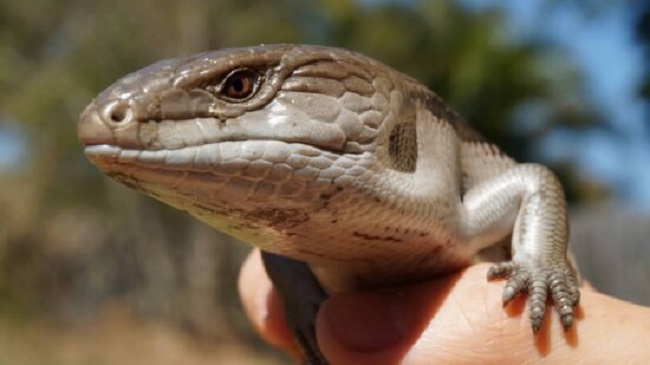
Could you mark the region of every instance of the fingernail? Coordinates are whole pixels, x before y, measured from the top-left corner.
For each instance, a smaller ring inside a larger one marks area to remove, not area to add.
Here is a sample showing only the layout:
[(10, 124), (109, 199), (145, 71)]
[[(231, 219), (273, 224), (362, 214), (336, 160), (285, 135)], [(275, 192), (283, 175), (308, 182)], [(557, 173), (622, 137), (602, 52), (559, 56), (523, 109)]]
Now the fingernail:
[(372, 293), (357, 293), (353, 294), (343, 294), (332, 297), (326, 302), (323, 308), (323, 313), (332, 333), (342, 345), (354, 351), (363, 352), (370, 352), (385, 349), (400, 342), (405, 338), (410, 320), (399, 295), (387, 295)]

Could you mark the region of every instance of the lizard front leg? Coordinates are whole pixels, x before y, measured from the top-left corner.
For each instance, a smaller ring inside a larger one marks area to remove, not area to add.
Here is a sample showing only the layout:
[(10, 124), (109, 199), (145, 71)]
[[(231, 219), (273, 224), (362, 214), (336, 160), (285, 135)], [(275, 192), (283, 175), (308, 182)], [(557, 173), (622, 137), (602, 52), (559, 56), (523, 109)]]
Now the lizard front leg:
[(468, 237), (470, 249), (479, 250), (512, 232), (512, 261), (496, 263), (488, 272), (488, 279), (508, 278), (503, 295), (504, 306), (520, 293), (528, 292), (528, 305), (533, 332), (538, 332), (543, 321), (549, 294), (566, 330), (573, 324), (573, 310), (579, 303), (578, 275), (567, 255), (568, 241), (568, 229), (566, 204), (562, 187), (553, 173), (543, 166), (535, 164), (520, 164), (512, 167), (475, 185), (464, 194), (461, 222), (461, 233)]

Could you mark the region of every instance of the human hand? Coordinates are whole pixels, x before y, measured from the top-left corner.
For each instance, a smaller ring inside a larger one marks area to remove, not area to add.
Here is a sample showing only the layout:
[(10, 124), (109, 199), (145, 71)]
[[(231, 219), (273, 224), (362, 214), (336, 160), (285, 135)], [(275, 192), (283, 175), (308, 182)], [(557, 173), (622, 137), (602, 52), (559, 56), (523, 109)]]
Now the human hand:
[[(542, 329), (537, 335), (533, 335), (525, 307), (525, 296), (517, 298), (504, 309), (500, 303), (504, 282), (487, 282), (485, 277), (490, 264), (478, 264), (457, 273), (422, 283), (396, 289), (334, 294), (323, 303), (316, 321), (317, 338), (322, 351), (332, 364), (470, 364), (532, 363), (543, 360), (553, 363), (581, 362), (586, 363), (650, 363), (650, 309), (618, 300), (596, 292), (589, 288), (583, 288), (580, 303), (573, 326), (568, 332), (564, 331), (553, 308), (549, 308)], [(298, 357), (299, 352), (284, 321), (284, 314), (281, 302), (265, 272), (257, 249), (252, 253), (243, 266), (239, 281), (240, 293), (246, 311), (254, 326), (266, 341)]]

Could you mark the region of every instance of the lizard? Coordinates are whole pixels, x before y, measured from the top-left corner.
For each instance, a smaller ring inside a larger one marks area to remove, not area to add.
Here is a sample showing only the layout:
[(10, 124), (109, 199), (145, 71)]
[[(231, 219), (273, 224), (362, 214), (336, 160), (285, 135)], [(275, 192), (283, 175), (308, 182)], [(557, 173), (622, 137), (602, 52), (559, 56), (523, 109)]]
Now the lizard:
[(77, 133), (91, 162), (120, 183), (183, 211), (215, 228), (260, 248), (266, 270), (285, 304), (287, 320), (307, 364), (328, 364), (318, 347), (313, 323), (320, 305), (332, 292), (397, 286), (449, 273), (481, 261), (494, 261), (487, 274), (488, 279), (507, 278), (503, 294), (504, 306), (519, 294), (528, 294), (527, 305), (533, 332), (539, 332), (548, 305), (553, 304), (565, 329), (571, 328), (579, 298), (579, 273), (569, 254), (567, 210), (562, 186), (551, 170), (541, 164), (517, 162), (484, 137), (433, 92), (414, 79), (362, 54), (340, 48), (290, 44), (278, 44), (217, 50), (158, 62), (122, 78), (97, 96), (81, 114)]

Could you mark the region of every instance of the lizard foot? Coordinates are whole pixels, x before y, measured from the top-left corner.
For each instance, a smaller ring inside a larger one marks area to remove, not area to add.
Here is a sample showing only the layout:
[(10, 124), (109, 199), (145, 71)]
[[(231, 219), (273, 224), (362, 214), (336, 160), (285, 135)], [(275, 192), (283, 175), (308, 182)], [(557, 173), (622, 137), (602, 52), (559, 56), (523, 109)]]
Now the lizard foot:
[(508, 280), (503, 292), (503, 305), (507, 305), (517, 294), (527, 292), (529, 296), (527, 303), (530, 311), (530, 318), (533, 332), (537, 333), (541, 327), (545, 313), (549, 293), (565, 330), (569, 329), (572, 325), (574, 316), (574, 308), (578, 305), (580, 296), (576, 275), (569, 265), (555, 265), (551, 267), (541, 267), (531, 264), (524, 264), (512, 261), (495, 263), (489, 270), (487, 276), (489, 280), (504, 278)]

